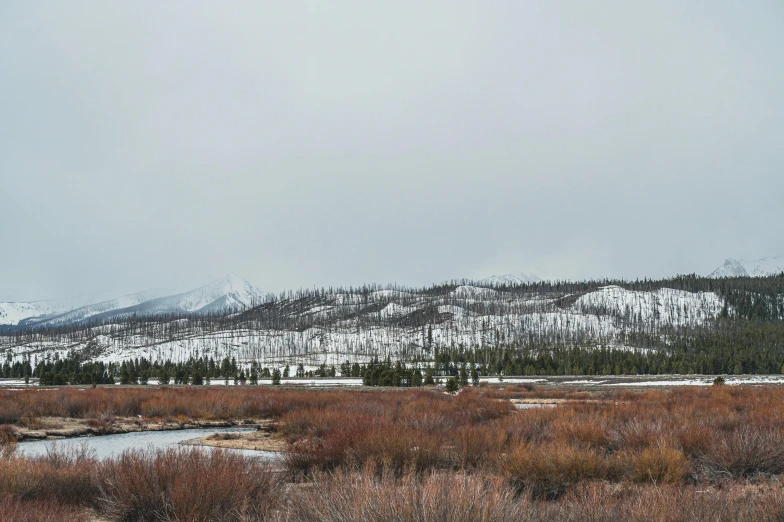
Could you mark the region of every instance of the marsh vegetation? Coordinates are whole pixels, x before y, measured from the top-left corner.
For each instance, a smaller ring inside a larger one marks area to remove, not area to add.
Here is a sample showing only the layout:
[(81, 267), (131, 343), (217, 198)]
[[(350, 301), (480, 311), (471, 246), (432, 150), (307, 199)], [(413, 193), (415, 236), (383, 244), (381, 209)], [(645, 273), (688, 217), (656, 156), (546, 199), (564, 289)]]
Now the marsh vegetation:
[[(0, 463), (0, 517), (4, 520), (269, 520), (609, 520), (777, 520), (784, 516), (784, 490), (779, 480), (784, 470), (784, 389), (774, 386), (719, 386), (639, 391), (620, 389), (589, 391), (514, 385), (466, 387), (453, 396), (440, 390), (307, 390), (194, 388), (21, 390), (0, 392), (3, 448)], [(225, 451), (206, 451), (188, 447), (129, 452), (104, 460), (74, 449), (34, 458), (19, 455), (14, 442), (17, 429), (36, 415), (97, 419), (141, 415), (141, 419), (269, 420), (274, 437), (285, 447), (284, 459), (270, 463)], [(556, 401), (555, 407), (516, 409), (512, 401)]]

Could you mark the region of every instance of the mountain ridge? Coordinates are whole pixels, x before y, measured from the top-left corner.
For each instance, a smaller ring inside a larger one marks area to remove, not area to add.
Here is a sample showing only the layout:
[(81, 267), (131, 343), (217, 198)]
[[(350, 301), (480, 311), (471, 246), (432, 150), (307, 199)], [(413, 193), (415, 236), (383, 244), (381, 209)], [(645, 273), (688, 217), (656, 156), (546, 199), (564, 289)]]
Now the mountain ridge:
[(784, 270), (784, 255), (779, 255), (770, 258), (764, 257), (754, 260), (748, 261), (741, 259), (737, 259), (730, 257), (725, 260), (724, 264), (712, 271), (707, 277), (712, 278), (735, 277), (762, 277), (781, 274)]
[(543, 281), (543, 280), (534, 274), (522, 272), (515, 272), (513, 273), (507, 273), (499, 275), (494, 275), (478, 280), (476, 284), (491, 286), (511, 286), (529, 284)]
[(135, 316), (224, 313), (252, 307), (264, 299), (264, 293), (245, 280), (233, 274), (229, 275), (190, 291), (168, 295), (160, 290), (148, 290), (98, 302), (78, 303), (78, 306), (69, 306), (70, 301), (9, 302), (0, 304), (0, 325), (17, 325), (43, 327), (85, 323), (89, 321), (119, 319)]

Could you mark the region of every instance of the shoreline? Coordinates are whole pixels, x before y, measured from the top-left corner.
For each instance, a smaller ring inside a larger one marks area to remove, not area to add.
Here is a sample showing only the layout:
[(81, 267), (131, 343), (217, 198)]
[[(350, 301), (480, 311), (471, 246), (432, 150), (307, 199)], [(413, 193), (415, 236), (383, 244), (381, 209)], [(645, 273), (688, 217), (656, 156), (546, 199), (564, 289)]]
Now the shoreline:
[(272, 435), (271, 427), (271, 423), (267, 422), (258, 426), (256, 431), (229, 433), (220, 433), (192, 439), (181, 441), (179, 445), (245, 450), (273, 452), (279, 453), (285, 451), (287, 445), (285, 441)]
[(87, 419), (63, 417), (40, 417), (31, 422), (28, 426), (14, 424), (12, 427), (18, 442), (23, 442), (47, 440), (60, 440), (120, 434), (139, 432), (172, 431), (205, 428), (247, 427), (261, 429), (268, 426), (270, 421), (266, 419), (213, 421), (209, 420), (144, 420), (136, 418), (117, 418), (110, 421), (97, 421), (93, 419)]

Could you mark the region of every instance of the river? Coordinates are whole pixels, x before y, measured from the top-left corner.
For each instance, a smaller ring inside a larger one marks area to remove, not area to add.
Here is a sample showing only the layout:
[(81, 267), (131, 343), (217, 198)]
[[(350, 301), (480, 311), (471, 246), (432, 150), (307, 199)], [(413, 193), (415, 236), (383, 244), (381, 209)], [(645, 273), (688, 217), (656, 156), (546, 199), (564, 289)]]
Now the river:
[[(56, 440), (49, 440), (22, 442), (18, 444), (18, 451), (29, 457), (43, 456), (53, 448), (64, 449), (70, 447), (83, 447), (94, 456), (101, 460), (117, 456), (127, 450), (155, 450), (178, 446), (180, 442), (208, 436), (217, 433), (227, 433), (247, 431), (254, 431), (256, 428), (215, 428), (193, 429), (162, 431), (150, 431)], [(250, 457), (268, 460), (274, 460), (280, 457), (279, 453), (275, 452), (234, 449), (229, 449), (225, 451), (237, 452)], [(197, 446), (208, 451), (218, 449), (207, 446)]]

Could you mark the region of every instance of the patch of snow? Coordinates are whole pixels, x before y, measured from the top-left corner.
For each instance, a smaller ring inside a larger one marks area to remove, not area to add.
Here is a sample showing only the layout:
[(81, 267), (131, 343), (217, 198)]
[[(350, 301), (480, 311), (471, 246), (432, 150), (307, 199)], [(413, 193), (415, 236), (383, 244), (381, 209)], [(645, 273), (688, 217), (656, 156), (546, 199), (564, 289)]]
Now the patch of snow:
[(547, 382), (547, 379), (543, 378), (530, 378), (508, 377), (502, 377), (502, 381), (499, 381), (498, 376), (485, 376), (480, 378), (480, 382), (497, 383), (515, 384), (538, 383), (543, 382)]

